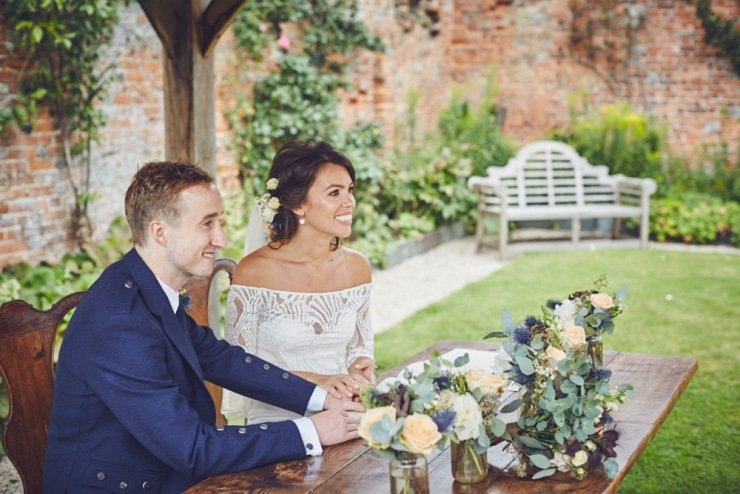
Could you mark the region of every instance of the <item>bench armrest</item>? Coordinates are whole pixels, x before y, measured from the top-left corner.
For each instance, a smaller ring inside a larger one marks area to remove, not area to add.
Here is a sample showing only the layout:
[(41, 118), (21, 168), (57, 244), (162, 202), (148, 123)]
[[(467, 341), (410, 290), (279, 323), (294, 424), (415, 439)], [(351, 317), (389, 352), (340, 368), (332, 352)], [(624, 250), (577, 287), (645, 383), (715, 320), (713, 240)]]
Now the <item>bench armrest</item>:
[(468, 179), (467, 184), (468, 188), (476, 192), (480, 195), (498, 196), (505, 205), (508, 194), (506, 187), (496, 178), (488, 176), (473, 176)]
[(629, 190), (647, 194), (648, 196), (653, 194), (657, 189), (656, 181), (651, 178), (641, 178), (627, 177), (623, 175), (615, 175), (613, 178), (616, 186), (618, 190)]

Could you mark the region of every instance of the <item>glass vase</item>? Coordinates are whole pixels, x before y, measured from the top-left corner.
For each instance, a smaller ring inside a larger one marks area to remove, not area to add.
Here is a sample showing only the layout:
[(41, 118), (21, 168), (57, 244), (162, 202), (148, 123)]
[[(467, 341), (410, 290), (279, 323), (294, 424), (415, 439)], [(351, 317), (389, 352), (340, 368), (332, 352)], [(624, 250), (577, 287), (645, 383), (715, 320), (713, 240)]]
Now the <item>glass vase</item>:
[(488, 470), (487, 452), (477, 453), (475, 450), (475, 440), (469, 439), (457, 443), (451, 442), (450, 449), (451, 465), (453, 478), (458, 482), (468, 484), (480, 482), (486, 478)]
[(390, 474), (391, 494), (429, 494), (428, 469), (427, 459), (423, 456), (418, 456), (408, 459), (394, 459), (390, 461)]
[(592, 362), (592, 366), (596, 369), (600, 369), (604, 367), (604, 349), (603, 338), (601, 334), (597, 335), (588, 336), (586, 339), (588, 346), (588, 353), (590, 358)]

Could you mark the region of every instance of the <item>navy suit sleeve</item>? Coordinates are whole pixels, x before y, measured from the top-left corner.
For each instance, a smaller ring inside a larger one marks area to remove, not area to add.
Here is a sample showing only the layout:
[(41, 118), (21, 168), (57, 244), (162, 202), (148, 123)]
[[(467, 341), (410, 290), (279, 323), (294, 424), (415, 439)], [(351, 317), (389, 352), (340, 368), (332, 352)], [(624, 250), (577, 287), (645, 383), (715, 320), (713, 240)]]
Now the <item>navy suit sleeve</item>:
[[(217, 428), (203, 420), (186, 395), (197, 396), (203, 391), (187, 391), (203, 385), (155, 322), (150, 318), (128, 314), (113, 316), (106, 320), (86, 358), (84, 368), (77, 368), (75, 372), (82, 372), (94, 395), (100, 398), (124, 429), (162, 461), (176, 470), (200, 477), (225, 472), (244, 470), (268, 463), (305, 457), (305, 449), (295, 424), (289, 421), (269, 424), (266, 428), (257, 426)], [(209, 377), (236, 369), (234, 378), (224, 378), (221, 382), (245, 381), (237, 387), (240, 392), (252, 392), (263, 398), (269, 398), (294, 409), (305, 408), (310, 390), (303, 381), (283, 379), (275, 373), (249, 371), (242, 359), (242, 366), (237, 364), (237, 353), (200, 335), (195, 348), (206, 356), (203, 361), (209, 366)], [(223, 363), (217, 365), (214, 361), (220, 356), (225, 357)], [(183, 383), (182, 376), (189, 376), (189, 382)], [(269, 389), (279, 385), (279, 391)]]

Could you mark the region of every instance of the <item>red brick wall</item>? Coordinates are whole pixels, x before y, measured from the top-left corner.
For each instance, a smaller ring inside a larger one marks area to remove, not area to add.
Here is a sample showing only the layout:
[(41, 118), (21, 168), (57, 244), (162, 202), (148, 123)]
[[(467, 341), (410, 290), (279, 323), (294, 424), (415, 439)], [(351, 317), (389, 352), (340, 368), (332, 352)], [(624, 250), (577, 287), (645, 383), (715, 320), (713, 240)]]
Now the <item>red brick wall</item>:
[[(386, 0), (361, 0), (361, 16), (387, 43), (386, 54), (360, 54), (352, 60), (354, 89), (341, 94), (340, 120), (347, 125), (358, 122), (379, 121), (389, 148), (395, 142), (398, 123), (406, 118), (409, 92), (420, 95), (416, 118), (420, 132), (435, 125), (439, 113), (456, 93), (478, 100), (484, 93), (487, 74), (492, 72), (499, 105), (507, 110), (503, 130), (519, 144), (541, 137), (546, 130), (569, 121), (569, 99), (582, 93), (592, 109), (612, 102), (627, 101), (639, 111), (655, 116), (666, 124), (672, 148), (687, 156), (699, 157), (703, 147), (715, 144), (722, 138), (732, 145), (740, 142), (740, 83), (727, 58), (703, 42), (704, 32), (691, 4), (677, 0), (648, 0), (618, 3), (625, 13), (631, 7), (636, 24), (631, 41), (625, 42), (624, 25), (617, 23), (611, 33), (597, 33), (620, 41), (618, 51), (589, 61), (570, 45), (572, 14), (568, 0), (430, 0), (419, 2), (424, 10), (415, 22), (395, 8), (403, 2)], [(163, 96), (159, 41), (136, 3), (125, 8), (111, 46), (105, 48), (104, 62), (117, 62), (120, 74), (102, 107), (109, 119), (101, 144), (94, 149), (93, 187), (102, 197), (92, 205), (92, 218), (100, 237), (113, 217), (122, 214), (123, 194), (134, 170), (144, 162), (163, 158)], [(0, 140), (0, 267), (20, 261), (53, 261), (74, 245), (69, 228), (72, 195), (61, 166), (58, 133), (44, 113), (30, 135), (12, 127)], [(227, 192), (238, 190), (238, 164), (229, 147), (231, 133), (224, 113), (240, 93), (248, 97), (251, 84), (270, 65), (251, 66), (234, 50), (232, 34), (227, 31), (216, 50), (218, 184)], [(6, 28), (0, 29), (0, 104), (16, 93), (19, 62), (7, 57)], [(736, 0), (713, 0), (713, 8), (725, 17), (740, 19), (740, 6)]]

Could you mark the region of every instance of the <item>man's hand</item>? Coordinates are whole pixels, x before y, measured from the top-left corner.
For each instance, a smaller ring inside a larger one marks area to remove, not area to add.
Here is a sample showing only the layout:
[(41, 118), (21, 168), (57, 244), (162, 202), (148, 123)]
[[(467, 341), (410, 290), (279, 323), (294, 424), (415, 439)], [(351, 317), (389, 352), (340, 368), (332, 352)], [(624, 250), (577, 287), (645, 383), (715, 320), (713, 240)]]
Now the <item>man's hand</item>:
[(335, 398), (330, 394), (327, 394), (325, 405), (325, 411), (315, 414), (310, 417), (317, 431), (320, 442), (323, 446), (338, 444), (358, 437), (357, 430), (359, 421), (348, 412), (362, 412), (364, 409), (361, 404), (348, 400), (342, 400)]

